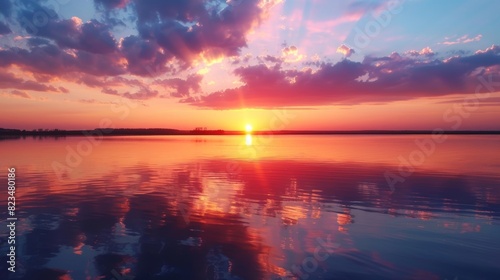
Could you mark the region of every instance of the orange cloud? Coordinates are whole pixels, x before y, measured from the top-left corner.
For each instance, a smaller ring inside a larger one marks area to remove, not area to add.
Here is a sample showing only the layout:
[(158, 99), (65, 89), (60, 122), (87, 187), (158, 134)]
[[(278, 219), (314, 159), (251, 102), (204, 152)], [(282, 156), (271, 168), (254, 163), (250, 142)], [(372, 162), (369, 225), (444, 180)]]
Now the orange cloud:
[(341, 53), (342, 54), (346, 57), (349, 57), (355, 53), (355, 50), (343, 44), (337, 48), (337, 53)]

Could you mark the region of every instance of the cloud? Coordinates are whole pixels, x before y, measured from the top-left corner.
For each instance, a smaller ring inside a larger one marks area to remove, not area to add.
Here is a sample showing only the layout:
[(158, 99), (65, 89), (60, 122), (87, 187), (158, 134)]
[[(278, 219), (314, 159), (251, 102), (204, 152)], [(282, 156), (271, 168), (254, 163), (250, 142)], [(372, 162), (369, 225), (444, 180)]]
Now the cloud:
[[(288, 46), (282, 49), (282, 57), (278, 59), (284, 62), (295, 63), (300, 61), (304, 59), (305, 57), (305, 55), (299, 53), (299, 51), (297, 47), (296, 46), (292, 46), (288, 47)], [(269, 57), (266, 58), (269, 59)]]
[(143, 100), (147, 100), (158, 96), (159, 94), (159, 92), (146, 87), (142, 87), (144, 88), (140, 88), (137, 92), (130, 94), (132, 93), (127, 92), (122, 95), (122, 96), (130, 99)]
[(282, 51), (283, 55), (287, 56), (288, 55), (295, 55), (299, 52), (298, 51), (297, 47), (293, 46), (289, 46), (291, 47), (285, 47)]
[[(36, 27), (36, 32), (33, 31), (33, 26), (29, 25), (23, 25), (27, 33), (35, 33), (39, 37), (51, 39), (55, 42), (62, 48), (67, 48), (77, 50), (83, 50), (92, 53), (105, 54), (113, 52), (117, 50), (117, 44), (107, 25), (94, 19), (87, 22), (83, 23), (81, 19), (77, 17), (73, 17), (69, 19), (60, 19), (54, 11), (44, 7), (52, 16), (46, 16), (47, 23)], [(38, 11), (35, 9), (25, 8), (20, 11), (20, 18), (36, 18)]]
[(31, 47), (44, 46), (44, 45), (47, 46), (51, 44), (51, 41), (47, 39), (39, 37), (31, 37), (27, 39), (27, 44), (31, 49)]
[(0, 36), (3, 35), (8, 34), (12, 32), (8, 25), (6, 23), (2, 22), (0, 22)]
[(342, 54), (346, 57), (349, 57), (355, 53), (355, 50), (343, 44), (337, 48), (337, 53), (341, 53)]
[(416, 58), (401, 56), (397, 52), (385, 57), (366, 57), (363, 62), (355, 62), (348, 60), (344, 60), (335, 64), (327, 63), (320, 63), (317, 70), (307, 69), (301, 71), (284, 69), (278, 64), (272, 67), (261, 64), (252, 66), (237, 68), (234, 72), (245, 85), (238, 88), (224, 90), (215, 92), (197, 99), (193, 98), (186, 98), (182, 102), (189, 103), (195, 106), (220, 109), (255, 108), (270, 108), (292, 106), (307, 106), (337, 104), (357, 104), (369, 102), (390, 102), (400, 100), (405, 100), (427, 96), (440, 96), (450, 94), (461, 94), (473, 93), (477, 85), (478, 68), (488, 68), (500, 66), (500, 48), (496, 46), (470, 56), (462, 57), (458, 56), (443, 60), (421, 61)]
[(246, 35), (256, 26), (266, 18), (266, 12), (270, 8), (266, 5), (260, 5), (260, 1), (238, 1), (238, 5), (230, 5), (221, 11), (211, 10), (205, 1), (197, 0), (173, 1), (140, 1), (136, 0), (133, 5), (137, 18), (137, 28), (142, 39), (154, 41), (165, 51), (170, 53), (179, 60), (189, 63), (196, 59), (200, 58), (211, 60), (222, 57), (238, 55), (240, 49), (247, 46)]
[(27, 90), (45, 92), (50, 91), (55, 92), (59, 92), (59, 90), (53, 86), (44, 84), (29, 80), (25, 80), (17, 77), (11, 73), (5, 72), (0, 72), (0, 88), (5, 89), (14, 89)]
[[(101, 92), (106, 94), (125, 97), (132, 99), (145, 100), (157, 97), (187, 97), (193, 94), (199, 93), (201, 90), (201, 82), (204, 76), (197, 74), (189, 75), (184, 79), (180, 78), (157, 79), (152, 82), (147, 82), (143, 80), (135, 79), (129, 79), (121, 77), (116, 77), (105, 80), (94, 80), (86, 81), (101, 87), (102, 87)], [(119, 90), (124, 88), (129, 89), (136, 89), (133, 94), (129, 91), (121, 92)], [(160, 95), (160, 90), (162, 89), (167, 90), (168, 94)]]
[[(269, 10), (278, 0), (241, 1), (203, 0), (162, 1), (158, 0), (93, 0), (98, 12), (96, 17), (83, 20), (77, 17), (65, 18), (46, 6), (48, 1), (25, 0), (16, 2), (0, 0), (0, 11), (6, 18), (10, 26), (21, 26), (26, 34), (20, 34), (16, 42), (7, 42), (0, 50), (0, 67), (7, 70), (0, 74), (0, 87), (13, 89), (60, 92), (67, 93), (68, 89), (49, 85), (57, 79), (99, 89), (104, 93), (142, 100), (170, 96), (179, 98), (196, 106), (217, 108), (262, 107), (368, 102), (379, 98), (387, 101), (412, 98), (417, 96), (442, 94), (467, 91), (474, 67), (487, 67), (498, 60), (497, 47), (481, 51), (467, 57), (462, 54), (444, 60), (434, 59), (436, 54), (429, 47), (400, 54), (394, 53), (386, 57), (366, 57), (363, 62), (344, 61), (337, 63), (321, 62), (319, 58), (312, 64), (304, 64), (315, 69), (292, 70), (295, 64), (307, 57), (295, 46), (286, 46), (278, 55), (240, 56), (241, 50), (246, 47), (248, 35), (268, 17)], [(213, 93), (195, 100), (194, 95), (200, 93), (203, 76), (188, 74), (199, 63), (217, 60), (228, 56), (243, 86)], [(387, 6), (385, 1), (353, 1), (340, 21), (328, 23), (354, 22), (368, 12), (378, 13)], [(23, 18), (31, 19), (41, 11), (47, 13), (46, 23), (33, 26), (22, 23)], [(116, 29), (116, 20), (109, 15), (118, 16), (136, 29), (121, 32)], [(445, 43), (456, 42), (464, 43), (482, 39), (480, 34), (473, 38), (464, 36), (452, 41), (447, 38)], [(355, 51), (342, 44), (337, 50), (348, 59)], [(13, 68), (35, 79), (17, 77), (9, 73)], [(0, 21), (0, 33), (10, 31), (10, 27)], [(247, 66), (255, 61), (257, 65)]]
[[(27, 0), (20, 1), (13, 7), (12, 1), (0, 0), (0, 7), (5, 15), (16, 15), (11, 20), (21, 26), (29, 36), (17, 36), (21, 39), (12, 44), (20, 47), (7, 47), (0, 50), (0, 66), (5, 67), (18, 66), (23, 70), (38, 75), (52, 75), (64, 79), (73, 80), (77, 77), (83, 77), (82, 83), (96, 85), (100, 78), (90, 78), (86, 75), (105, 77), (130, 74), (134, 75), (155, 77), (164, 74), (176, 74), (189, 68), (194, 62), (215, 60), (220, 58), (237, 56), (242, 48), (247, 47), (247, 35), (257, 26), (268, 17), (269, 9), (279, 0), (219, 2), (216, 6), (224, 9), (214, 9), (215, 2), (200, 0), (166, 1), (112, 0), (94, 0), (95, 6), (106, 14), (101, 17), (84, 21), (77, 17), (63, 18), (45, 1)], [(124, 20), (136, 27), (135, 34), (116, 40), (113, 30), (115, 24), (109, 15), (119, 8), (125, 8), (128, 15)], [(10, 32), (7, 26), (0, 22), (0, 33)], [(36, 19), (45, 21), (36, 24), (27, 19)]]
[(124, 57), (127, 61), (127, 68), (130, 73), (137, 75), (146, 76), (146, 75), (153, 76), (169, 72), (174, 72), (175, 69), (166, 65), (166, 63), (172, 59), (173, 55), (163, 52), (160, 46), (154, 40), (148, 40), (132, 35), (123, 39), (120, 45), (120, 48)]
[(429, 56), (427, 57), (433, 56), (435, 55), (434, 51), (429, 47), (426, 47), (421, 50), (422, 51), (411, 50), (405, 53), (406, 54), (412, 56)]
[(447, 40), (438, 44), (447, 45), (464, 44), (472, 42), (480, 41), (482, 39), (482, 35), (480, 34), (476, 36), (472, 38), (471, 38), (467, 35), (460, 37), (453, 41), (449, 41), (448, 37), (444, 39)]
[(101, 8), (105, 10), (109, 10), (119, 8), (123, 8), (128, 4), (129, 0), (94, 0), (94, 2), (97, 8)]
[(64, 93), (68, 93), (71, 92), (67, 89), (63, 87), (60, 87), (58, 88), (60, 92)]
[(171, 96), (176, 97), (186, 97), (192, 94), (197, 93), (201, 90), (201, 82), (204, 76), (198, 75), (189, 75), (185, 80), (183, 79), (177, 78), (161, 80), (156, 81), (155, 84), (161, 85), (165, 88), (170, 89), (174, 89), (174, 92), (171, 93)]
[(283, 62), (283, 59), (281, 58), (269, 55), (267, 55), (263, 57), (258, 57), (258, 59), (269, 62), (274, 63), (279, 63)]
[(0, 66), (5, 67), (16, 65), (29, 72), (61, 76), (69, 75), (72, 73), (85, 73), (97, 76), (114, 76), (127, 73), (126, 65), (121, 62), (121, 58), (119, 54), (99, 54), (78, 50), (64, 50), (52, 44), (45, 45), (33, 46), (28, 50), (27, 49), (13, 48), (0, 50)]
[[(106, 94), (119, 96), (131, 99), (141, 100), (145, 100), (150, 99), (155, 97), (159, 97), (159, 92), (153, 88), (147, 83), (138, 79), (129, 79), (121, 77), (116, 77), (103, 81), (98, 81), (99, 85), (102, 87), (101, 92)], [(136, 88), (137, 90), (132, 93), (128, 91), (121, 93), (115, 87), (122, 88), (132, 89)]]
[(500, 52), (500, 46), (496, 45), (492, 45), (492, 46), (484, 50), (477, 50), (475, 53), (476, 55), (481, 54), (492, 53), (496, 53)]
[(23, 91), (16, 90), (12, 90), (11, 93), (11, 94), (22, 98), (31, 99), (32, 97), (30, 95)]

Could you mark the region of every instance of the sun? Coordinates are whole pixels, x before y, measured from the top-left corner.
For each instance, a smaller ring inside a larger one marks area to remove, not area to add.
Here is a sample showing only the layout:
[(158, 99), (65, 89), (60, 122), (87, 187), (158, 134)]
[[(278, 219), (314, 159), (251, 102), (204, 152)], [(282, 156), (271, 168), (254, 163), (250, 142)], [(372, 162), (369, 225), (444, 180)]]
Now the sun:
[(251, 124), (247, 124), (246, 123), (245, 130), (247, 133), (251, 133), (253, 129), (252, 125)]

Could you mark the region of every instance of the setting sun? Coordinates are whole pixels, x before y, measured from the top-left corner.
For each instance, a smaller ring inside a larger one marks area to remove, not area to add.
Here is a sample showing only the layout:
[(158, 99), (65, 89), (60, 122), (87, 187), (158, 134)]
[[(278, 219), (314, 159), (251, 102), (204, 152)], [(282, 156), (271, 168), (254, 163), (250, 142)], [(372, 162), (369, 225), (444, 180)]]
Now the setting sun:
[(252, 132), (253, 128), (251, 124), (246, 124), (245, 129), (247, 133), (248, 133)]

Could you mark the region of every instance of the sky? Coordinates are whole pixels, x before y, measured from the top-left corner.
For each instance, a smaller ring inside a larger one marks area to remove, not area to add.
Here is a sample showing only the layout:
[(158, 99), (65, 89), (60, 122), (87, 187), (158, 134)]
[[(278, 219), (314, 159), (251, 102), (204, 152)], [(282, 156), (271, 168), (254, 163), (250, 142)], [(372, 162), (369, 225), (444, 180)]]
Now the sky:
[(500, 2), (495, 0), (467, 0), (445, 1), (417, 0), (226, 0), (46, 0), (0, 0), (0, 128), (37, 129), (89, 129), (101, 127), (193, 129), (198, 126), (212, 129), (241, 130), (249, 123), (257, 130), (344, 130), (389, 129), (500, 130), (500, 36), (498, 32)]

